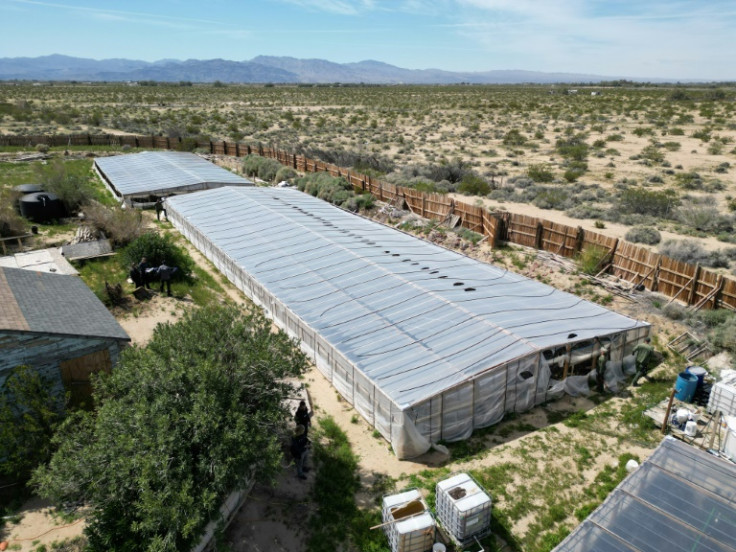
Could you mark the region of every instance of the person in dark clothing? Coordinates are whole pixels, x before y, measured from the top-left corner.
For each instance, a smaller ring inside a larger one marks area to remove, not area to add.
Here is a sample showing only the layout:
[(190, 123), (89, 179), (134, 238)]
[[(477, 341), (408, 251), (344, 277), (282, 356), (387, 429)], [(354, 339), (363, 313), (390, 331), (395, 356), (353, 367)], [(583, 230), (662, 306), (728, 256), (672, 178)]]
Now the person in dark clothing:
[(146, 289), (150, 289), (150, 277), (148, 269), (150, 269), (150, 265), (147, 261), (147, 259), (144, 255), (138, 265), (138, 271), (140, 275), (141, 281), (141, 285), (144, 285)]
[(295, 414), (294, 418), (297, 425), (305, 426), (304, 427), (307, 434), (311, 423), (311, 419), (312, 413), (308, 409), (304, 400), (301, 400)]
[(307, 479), (305, 472), (309, 472), (309, 468), (306, 465), (310, 440), (307, 438), (306, 429), (303, 425), (297, 425), (294, 433), (291, 439), (291, 445), (290, 450), (295, 462), (297, 471), (297, 476), (301, 479)]
[(138, 265), (132, 262), (129, 273), (129, 276), (133, 283), (136, 288), (141, 287), (143, 281)]
[(168, 222), (168, 219), (166, 210), (164, 202), (164, 199), (159, 197), (156, 202), (155, 204), (155, 208), (157, 216), (157, 220), (161, 221), (160, 220), (161, 213), (163, 213), (166, 221)]
[(160, 280), (160, 291), (162, 294), (166, 286), (167, 294), (170, 298), (171, 294), (171, 279), (173, 274), (176, 270), (176, 267), (171, 267), (167, 266), (165, 261), (162, 261), (161, 265), (157, 268), (157, 273)]

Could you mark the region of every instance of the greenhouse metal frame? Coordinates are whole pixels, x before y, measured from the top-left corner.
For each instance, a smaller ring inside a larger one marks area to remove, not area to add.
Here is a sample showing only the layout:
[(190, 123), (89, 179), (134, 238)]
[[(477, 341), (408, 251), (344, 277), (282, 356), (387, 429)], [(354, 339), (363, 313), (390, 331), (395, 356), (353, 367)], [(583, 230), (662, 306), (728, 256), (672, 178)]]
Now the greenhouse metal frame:
[(507, 412), (523, 412), (553, 397), (552, 384), (564, 374), (588, 370), (603, 343), (610, 347), (612, 361), (619, 363), (649, 332), (649, 325), (504, 269), (478, 261), (387, 226), (352, 214), (292, 188), (226, 188), (170, 198), (168, 218), (225, 276), (257, 304), (313, 358), (317, 367), (349, 403), (390, 442), (399, 459), (415, 457), (429, 450), (434, 442), (464, 440), (475, 430), (499, 422)]
[(169, 151), (147, 151), (139, 153), (96, 158), (94, 165), (97, 172), (113, 195), (128, 206), (150, 207), (156, 198), (225, 186), (254, 186), (253, 182), (215, 164), (193, 153)]

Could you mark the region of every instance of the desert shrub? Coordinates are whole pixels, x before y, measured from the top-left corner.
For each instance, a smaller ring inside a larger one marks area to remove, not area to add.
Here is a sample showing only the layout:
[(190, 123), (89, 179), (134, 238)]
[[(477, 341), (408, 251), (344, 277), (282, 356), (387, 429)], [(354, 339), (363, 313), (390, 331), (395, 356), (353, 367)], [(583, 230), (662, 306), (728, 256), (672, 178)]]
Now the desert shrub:
[(669, 217), (673, 209), (678, 203), (678, 199), (676, 193), (672, 190), (656, 191), (652, 191), (641, 188), (625, 187), (619, 194), (617, 206), (621, 213), (631, 213), (655, 216), (660, 217)]
[(464, 175), (464, 176), (458, 187), (458, 191), (464, 195), (485, 196), (489, 194), (491, 190), (491, 185), (481, 177), (473, 173), (469, 172)]
[(606, 248), (595, 245), (589, 245), (582, 250), (577, 256), (575, 260), (579, 271), (583, 273), (592, 275), (597, 274), (603, 265), (603, 263), (609, 252)]
[(722, 324), (716, 327), (710, 332), (709, 337), (712, 343), (716, 346), (720, 348), (726, 349), (732, 352), (736, 352), (736, 317), (730, 312), (730, 317)]
[(508, 178), (507, 183), (515, 188), (524, 189), (534, 185), (535, 181), (530, 177), (519, 176), (516, 176)]
[(733, 231), (734, 222), (731, 216), (720, 213), (715, 205), (709, 202), (699, 201), (693, 199), (679, 207), (676, 212), (676, 216), (677, 220), (690, 227), (699, 231), (716, 233)]
[(700, 189), (703, 185), (702, 179), (698, 173), (694, 172), (689, 172), (685, 173), (681, 173), (675, 176), (675, 179), (678, 184), (685, 189), (691, 190)]
[(640, 153), (641, 157), (650, 161), (654, 163), (662, 163), (665, 159), (664, 154), (654, 145), (650, 145), (644, 147)]
[(290, 167), (282, 166), (276, 173), (274, 180), (276, 182), (289, 181), (299, 176), (296, 170)]
[(303, 145), (299, 145), (296, 149), (296, 153), (312, 159), (316, 159), (342, 167), (351, 167), (357, 172), (361, 172), (375, 176), (379, 174), (387, 174), (391, 172), (395, 169), (395, 164), (391, 159), (374, 153), (356, 152), (342, 149), (328, 150), (324, 149), (307, 147)]
[(73, 213), (81, 206), (87, 203), (93, 199), (95, 195), (95, 191), (89, 180), (82, 175), (70, 172), (62, 160), (58, 159), (46, 166), (38, 165), (38, 174), (39, 182), (45, 191), (55, 194), (63, 203), (68, 213)]
[(678, 142), (670, 141), (663, 143), (663, 147), (669, 151), (679, 151), (681, 148), (681, 144)]
[(295, 182), (298, 189), (325, 201), (352, 211), (356, 211), (362, 208), (367, 209), (371, 208), (375, 199), (369, 194), (365, 194), (358, 196), (354, 193), (352, 186), (342, 177), (333, 177), (327, 173), (322, 172), (318, 173), (311, 173), (299, 178)]
[(267, 158), (252, 154), (243, 158), (242, 168), (246, 175), (253, 177), (257, 177), (268, 182), (272, 182), (275, 180), (277, 172), (283, 167), (279, 162), (274, 159)]
[(668, 304), (663, 307), (662, 311), (665, 316), (673, 320), (681, 320), (687, 318), (687, 313), (686, 308), (679, 304), (674, 302)]
[(527, 141), (526, 137), (522, 135), (518, 129), (510, 129), (505, 135), (502, 141), (504, 145), (509, 146), (521, 146), (525, 145)]
[(545, 188), (541, 188), (532, 202), (536, 206), (543, 209), (563, 209), (569, 197), (567, 191), (561, 188), (555, 188), (547, 187)]
[(535, 164), (529, 166), (527, 170), (527, 176), (535, 182), (545, 183), (554, 181), (554, 174), (549, 166), (545, 164)]
[(568, 159), (578, 161), (584, 161), (588, 154), (589, 147), (585, 141), (585, 134), (579, 134), (566, 138), (557, 140), (555, 148), (560, 155)]
[(174, 280), (190, 279), (195, 265), (194, 261), (185, 249), (175, 244), (170, 234), (160, 234), (156, 232), (147, 232), (130, 243), (122, 252), (122, 256), (127, 266), (134, 263), (138, 263), (144, 256), (152, 267), (160, 265), (164, 260), (168, 266), (179, 268), (173, 275)]
[(15, 206), (19, 194), (8, 188), (0, 188), (0, 237), (16, 236), (26, 233), (26, 220), (16, 211)]
[(113, 207), (107, 207), (97, 202), (93, 202), (84, 207), (84, 213), (87, 221), (91, 223), (97, 229), (103, 231), (115, 246), (124, 246), (142, 235), (144, 230), (143, 218), (140, 210), (134, 209), (123, 209), (117, 206)]
[(566, 215), (576, 219), (600, 219), (604, 217), (605, 211), (601, 208), (593, 206), (588, 204), (582, 203), (564, 211)]
[(626, 232), (625, 239), (633, 243), (641, 243), (649, 245), (654, 245), (660, 243), (661, 239), (661, 235), (659, 231), (652, 227), (642, 226), (635, 226)]
[(661, 254), (682, 262), (693, 264), (698, 264), (709, 267), (729, 267), (729, 261), (726, 255), (721, 251), (707, 251), (704, 247), (694, 240), (667, 240), (660, 245), (659, 250)]

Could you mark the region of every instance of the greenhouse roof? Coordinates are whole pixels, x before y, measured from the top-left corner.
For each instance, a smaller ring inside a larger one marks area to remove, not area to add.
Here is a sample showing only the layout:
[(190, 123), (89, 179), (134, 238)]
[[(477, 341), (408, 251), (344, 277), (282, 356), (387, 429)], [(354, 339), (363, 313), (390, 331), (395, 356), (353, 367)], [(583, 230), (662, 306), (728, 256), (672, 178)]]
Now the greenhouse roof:
[(651, 456), (613, 491), (601, 506), (597, 509), (556, 548), (555, 552), (610, 552), (633, 551), (651, 552), (736, 551), (736, 464), (718, 458), (668, 436)]
[(197, 229), (225, 256), (257, 281), (357, 367), (403, 410), (503, 363), (555, 346), (612, 334), (647, 325), (531, 279), (470, 258), (389, 227), (345, 211), (291, 188), (223, 188), (169, 199), (169, 212)]
[(171, 193), (180, 190), (193, 190), (225, 185), (236, 186), (253, 186), (252, 182), (212, 163), (193, 153), (165, 151), (148, 152), (96, 158), (96, 165), (120, 197), (128, 196)]

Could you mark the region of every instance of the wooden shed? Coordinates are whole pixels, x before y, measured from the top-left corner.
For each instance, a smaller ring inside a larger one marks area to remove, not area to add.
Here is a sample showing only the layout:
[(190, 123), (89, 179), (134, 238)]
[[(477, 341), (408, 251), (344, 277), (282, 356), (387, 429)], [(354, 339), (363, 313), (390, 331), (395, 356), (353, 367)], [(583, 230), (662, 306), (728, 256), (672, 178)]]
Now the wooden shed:
[(29, 365), (51, 380), (59, 393), (64, 389), (70, 393), (72, 405), (87, 400), (91, 391), (90, 374), (101, 371), (109, 371), (116, 363), (121, 350), (131, 339), (100, 301), (79, 277), (28, 270), (0, 267), (0, 389), (14, 368), (21, 365)]

